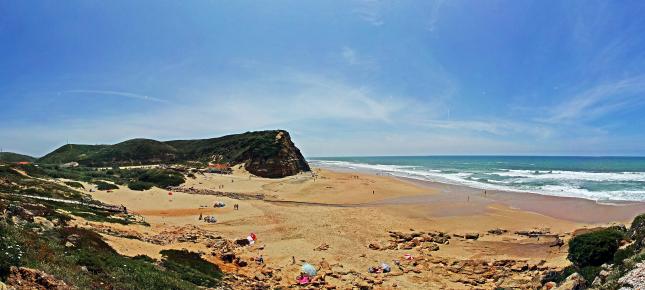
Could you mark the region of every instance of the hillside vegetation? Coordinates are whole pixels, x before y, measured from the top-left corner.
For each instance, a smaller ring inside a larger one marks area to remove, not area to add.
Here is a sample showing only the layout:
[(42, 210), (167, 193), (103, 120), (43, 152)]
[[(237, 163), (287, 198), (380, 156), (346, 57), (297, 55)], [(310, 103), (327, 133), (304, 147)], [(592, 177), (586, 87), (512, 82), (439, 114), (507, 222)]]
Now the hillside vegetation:
[[(35, 166), (0, 165), (0, 288), (4, 289), (5, 284), (16, 289), (202, 289), (206, 287), (218, 287), (221, 283), (222, 273), (219, 268), (203, 259), (200, 254), (181, 250), (165, 250), (160, 261), (145, 256), (129, 257), (120, 255), (102, 239), (101, 235), (89, 229), (81, 228), (71, 224), (73, 218), (80, 217), (89, 221), (105, 223), (148, 225), (133, 215), (105, 207), (74, 186), (66, 186), (20, 173), (27, 171), (34, 173), (45, 174), (47, 169), (40, 170)], [(145, 179), (159, 181), (156, 172), (141, 172)], [(86, 172), (69, 170), (66, 174), (89, 178)]]
[(309, 171), (309, 167), (299, 150), (292, 142), (288, 133), (281, 130), (250, 132), (208, 139), (188, 140), (179, 140), (162, 142), (148, 139), (133, 139), (113, 145), (82, 145), (70, 144), (61, 147), (39, 159), (38, 162), (44, 164), (61, 164), (71, 162), (77, 162), (85, 166), (102, 167), (168, 163), (179, 163), (191, 161), (206, 163), (210, 162), (236, 164), (245, 164), (250, 171), (257, 175), (267, 177), (281, 177), (296, 174), (302, 171)]
[(9, 152), (0, 152), (0, 162), (12, 163), (19, 162), (32, 162), (36, 161), (36, 158), (30, 156)]

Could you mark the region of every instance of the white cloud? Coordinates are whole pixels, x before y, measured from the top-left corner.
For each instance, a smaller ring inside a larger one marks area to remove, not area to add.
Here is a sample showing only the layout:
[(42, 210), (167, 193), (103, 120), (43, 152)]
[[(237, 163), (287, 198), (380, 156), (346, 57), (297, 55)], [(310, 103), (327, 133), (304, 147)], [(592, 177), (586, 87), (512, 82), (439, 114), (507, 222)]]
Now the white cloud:
[(360, 0), (358, 3), (358, 7), (353, 11), (359, 18), (365, 21), (374, 26), (380, 26), (384, 24), (384, 21), (381, 13), (383, 2), (379, 0)]
[(555, 107), (546, 118), (539, 119), (542, 121), (550, 123), (571, 122), (577, 121), (592, 120), (620, 110), (639, 105), (642, 105), (645, 101), (645, 76), (639, 76), (608, 83), (602, 84), (583, 91)]
[(92, 95), (106, 95), (113, 96), (122, 97), (141, 100), (154, 102), (167, 103), (168, 101), (161, 99), (144, 95), (128, 92), (115, 91), (103, 90), (67, 90), (59, 93), (63, 94), (79, 94), (91, 96)]
[(437, 25), (440, 14), (439, 13), (441, 8), (444, 4), (446, 0), (434, 0), (431, 5), (430, 12), (428, 17), (428, 21), (426, 29), (430, 31), (434, 31)]
[(358, 58), (355, 51), (351, 48), (345, 46), (345, 47), (342, 48), (342, 57), (351, 65), (355, 65), (359, 63), (358, 60)]
[(343, 46), (341, 50), (341, 56), (344, 61), (348, 64), (352, 66), (360, 67), (367, 70), (373, 70), (378, 69), (377, 63), (374, 58), (368, 57), (359, 53), (359, 52), (352, 48), (347, 46)]

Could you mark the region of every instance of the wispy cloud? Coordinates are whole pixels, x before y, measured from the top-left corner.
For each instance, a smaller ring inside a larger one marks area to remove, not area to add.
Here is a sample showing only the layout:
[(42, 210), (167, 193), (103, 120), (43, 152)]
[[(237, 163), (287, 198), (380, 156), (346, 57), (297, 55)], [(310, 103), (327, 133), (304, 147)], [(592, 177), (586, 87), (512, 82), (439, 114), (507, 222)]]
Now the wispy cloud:
[(165, 103), (169, 102), (166, 100), (139, 94), (128, 92), (115, 91), (103, 90), (66, 90), (59, 93), (66, 94), (72, 94), (95, 95), (106, 95), (113, 96), (122, 97), (141, 100), (147, 101)]
[(433, 31), (435, 30), (439, 17), (439, 13), (441, 8), (444, 4), (446, 0), (434, 0), (431, 5), (430, 12), (429, 11), (428, 21), (426, 29), (432, 32)]
[(355, 51), (351, 48), (346, 46), (342, 48), (342, 56), (349, 64), (354, 65), (358, 64), (358, 58)]
[(362, 20), (367, 22), (372, 25), (376, 26), (380, 26), (385, 23), (383, 17), (381, 13), (383, 2), (379, 0), (360, 0), (357, 8), (353, 12)]
[(645, 101), (645, 75), (641, 75), (635, 77), (623, 79), (618, 81), (598, 85), (583, 91), (555, 107), (546, 118), (539, 119), (542, 121), (550, 123), (569, 122), (583, 120), (592, 120), (626, 108), (642, 105)]
[(378, 69), (377, 62), (372, 58), (361, 54), (354, 49), (348, 46), (343, 46), (340, 54), (343, 60), (348, 64), (352, 66), (356, 66), (368, 70), (373, 70)]

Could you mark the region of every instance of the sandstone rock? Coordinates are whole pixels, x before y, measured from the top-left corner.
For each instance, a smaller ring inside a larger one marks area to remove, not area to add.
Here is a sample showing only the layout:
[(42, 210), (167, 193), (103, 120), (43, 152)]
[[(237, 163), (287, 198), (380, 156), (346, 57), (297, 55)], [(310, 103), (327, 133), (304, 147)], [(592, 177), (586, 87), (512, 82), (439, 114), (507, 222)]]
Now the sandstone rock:
[(44, 290), (48, 289), (61, 290), (70, 290), (75, 288), (68, 285), (63, 281), (57, 279), (51, 275), (35, 269), (21, 267), (19, 268), (12, 266), (10, 269), (10, 273), (7, 279), (7, 286), (11, 287), (15, 287), (19, 289), (27, 289)]
[(315, 248), (314, 251), (324, 251), (328, 250), (330, 246), (328, 244), (324, 243), (322, 243), (322, 244)]
[(508, 231), (500, 228), (494, 228), (496, 229), (492, 229), (488, 231), (489, 234), (498, 235), (502, 235), (502, 234), (507, 232)]
[(545, 283), (543, 287), (544, 290), (549, 290), (553, 289), (558, 286), (557, 285), (555, 282), (550, 281), (550, 282)]
[(466, 239), (477, 240), (479, 237), (479, 233), (466, 233), (464, 236)]
[(65, 243), (65, 247), (70, 248), (75, 247), (75, 246), (72, 242), (68, 241)]
[(55, 227), (54, 223), (50, 221), (43, 217), (37, 216), (36, 215), (33, 219), (35, 223), (39, 225), (45, 230), (50, 230), (54, 228)]
[(579, 290), (584, 289), (586, 285), (586, 281), (585, 280), (581, 275), (577, 273), (573, 273), (568, 277), (566, 279), (561, 285), (553, 289), (556, 290)]
[(380, 250), (381, 248), (381, 246), (375, 243), (370, 243), (368, 246), (369, 249), (376, 250)]
[(528, 270), (528, 265), (526, 263), (522, 262), (519, 262), (511, 266), (511, 270), (516, 272), (520, 272)]
[(236, 257), (234, 253), (232, 252), (226, 252), (222, 254), (221, 253), (220, 258), (224, 261), (230, 263), (232, 263), (235, 259)]
[(449, 242), (449, 237), (443, 236), (436, 236), (438, 237), (433, 237), (433, 241), (440, 244), (448, 244)]
[(424, 249), (431, 251), (437, 251), (439, 250), (439, 246), (436, 244), (432, 243), (428, 243), (424, 245), (423, 248)]

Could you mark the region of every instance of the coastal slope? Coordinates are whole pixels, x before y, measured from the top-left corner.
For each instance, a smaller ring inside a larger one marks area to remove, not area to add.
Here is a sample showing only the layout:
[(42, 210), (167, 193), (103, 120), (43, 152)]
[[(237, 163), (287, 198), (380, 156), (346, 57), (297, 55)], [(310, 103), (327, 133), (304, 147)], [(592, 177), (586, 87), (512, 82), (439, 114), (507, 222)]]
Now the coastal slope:
[(32, 162), (36, 160), (36, 158), (29, 156), (16, 153), (8, 152), (0, 152), (0, 162), (10, 162), (8, 163), (17, 162)]
[(51, 164), (59, 164), (78, 161), (81, 165), (94, 167), (136, 165), (165, 163), (200, 162), (227, 163), (231, 165), (244, 164), (248, 171), (257, 176), (273, 178), (279, 178), (310, 170), (309, 166), (300, 151), (291, 140), (289, 133), (283, 130), (270, 130), (266, 131), (249, 132), (208, 139), (184, 140), (177, 140), (164, 142), (148, 139), (133, 139), (112, 145), (85, 145), (69, 144), (61, 147), (39, 159), (38, 163)]

